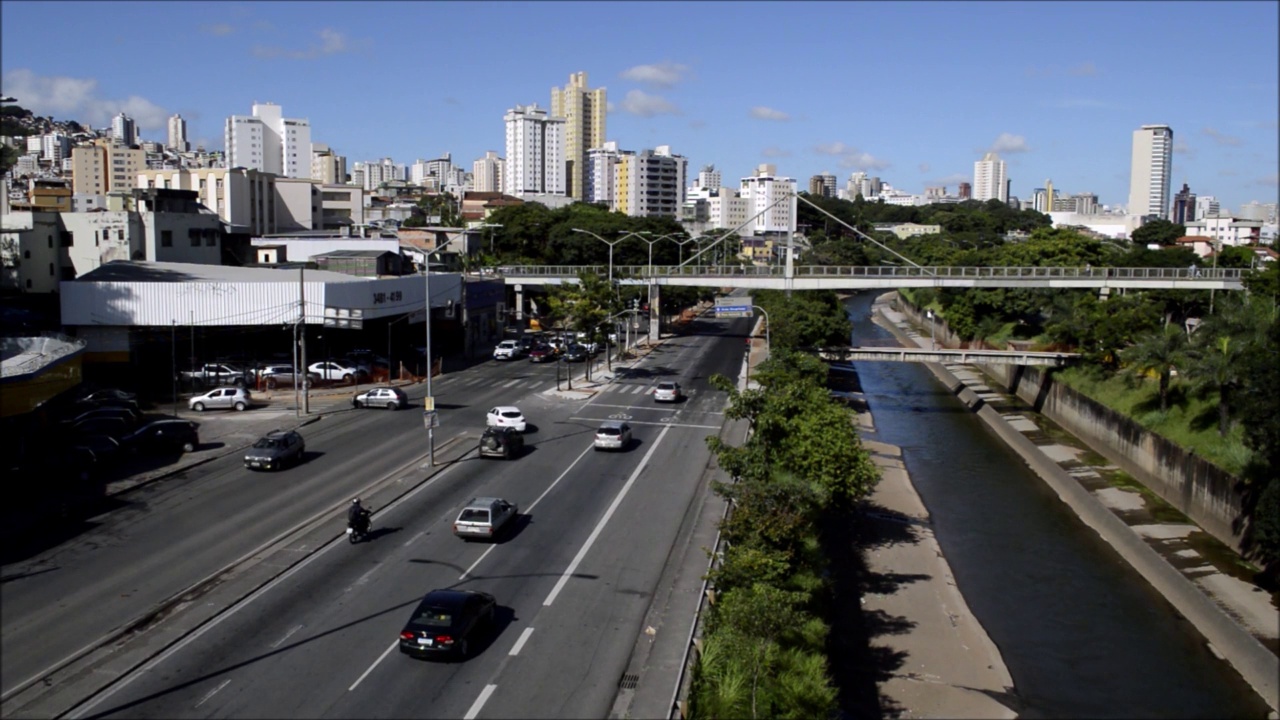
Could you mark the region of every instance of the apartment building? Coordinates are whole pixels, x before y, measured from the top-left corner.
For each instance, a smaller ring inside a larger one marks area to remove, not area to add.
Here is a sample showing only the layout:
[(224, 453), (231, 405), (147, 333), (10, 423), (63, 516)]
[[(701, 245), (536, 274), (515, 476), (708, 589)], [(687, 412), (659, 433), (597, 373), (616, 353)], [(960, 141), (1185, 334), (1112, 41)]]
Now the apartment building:
[(761, 235), (772, 233), (789, 233), (795, 231), (797, 214), (797, 202), (796, 198), (797, 182), (793, 178), (778, 176), (776, 172), (776, 166), (772, 164), (760, 164), (752, 175), (741, 179), (740, 195), (749, 201), (749, 216), (756, 216), (749, 228), (752, 234)]
[(1133, 132), (1130, 185), (1128, 213), (1140, 217), (1153, 216), (1163, 219), (1168, 217), (1173, 136), (1173, 132), (1168, 125), (1144, 125)]
[(312, 143), (311, 167), (310, 178), (323, 184), (341, 184), (346, 182), (347, 170), (346, 157), (336, 154), (329, 146), (324, 144)]
[(167, 136), (167, 142), (165, 147), (176, 152), (187, 152), (191, 150), (190, 143), (188, 139), (187, 121), (182, 118), (180, 114), (176, 114), (168, 119)]
[(579, 72), (570, 75), (568, 84), (563, 88), (552, 88), (550, 115), (565, 119), (563, 137), (566, 191), (569, 197), (580, 200), (586, 198), (587, 157), (589, 150), (600, 146), (605, 142), (607, 101), (605, 88), (591, 89), (587, 87), (587, 73)]
[(583, 201), (591, 203), (603, 203), (613, 208), (617, 193), (615, 168), (625, 151), (619, 150), (617, 142), (610, 141), (588, 151), (584, 176), (585, 187)]
[(532, 194), (564, 196), (566, 192), (564, 134), (565, 118), (550, 116), (547, 111), (534, 104), (529, 106), (517, 106), (504, 115), (506, 139), (506, 161), (503, 194), (519, 197)]
[(495, 151), (486, 151), (485, 156), (473, 162), (472, 169), (472, 181), (469, 189), (478, 192), (501, 192), (503, 185), (503, 173), (505, 162)]
[(122, 112), (112, 119), (111, 134), (111, 138), (126, 146), (132, 146), (138, 144), (138, 133), (135, 121)]
[(253, 103), (251, 116), (233, 115), (226, 120), (224, 134), (228, 165), (262, 171), (285, 177), (304, 178), (311, 176), (311, 131), (309, 121), (303, 119), (283, 118), (280, 105), (272, 103)]
[(684, 201), (687, 160), (684, 156), (672, 154), (669, 146), (664, 145), (652, 150), (644, 150), (637, 153), (620, 153), (614, 168), (614, 180), (615, 194), (611, 209), (635, 217), (678, 217)]
[(224, 168), (147, 169), (137, 173), (136, 180), (140, 187), (151, 189), (167, 189), (195, 191), (199, 202), (216, 213), (225, 222), (256, 235), (280, 232), (276, 211), (279, 194), (276, 187), (277, 175), (243, 167)]
[(1260, 241), (1263, 222), (1236, 218), (1228, 214), (1209, 214), (1202, 218), (1185, 223), (1187, 236), (1198, 236), (1210, 238), (1214, 246), (1218, 248), (1226, 246), (1257, 245)]
[(106, 138), (99, 138), (89, 145), (78, 146), (71, 149), (73, 187), (74, 194), (104, 196), (112, 192), (133, 190), (136, 186), (138, 174), (146, 168), (146, 159), (144, 150), (127, 146)]
[(974, 168), (973, 199), (980, 201), (996, 199), (1002, 202), (1008, 202), (1009, 196), (1008, 192), (1009, 184), (1007, 174), (1007, 167), (1005, 161), (999, 159), (998, 154), (993, 152), (987, 152), (980, 161), (975, 162)]

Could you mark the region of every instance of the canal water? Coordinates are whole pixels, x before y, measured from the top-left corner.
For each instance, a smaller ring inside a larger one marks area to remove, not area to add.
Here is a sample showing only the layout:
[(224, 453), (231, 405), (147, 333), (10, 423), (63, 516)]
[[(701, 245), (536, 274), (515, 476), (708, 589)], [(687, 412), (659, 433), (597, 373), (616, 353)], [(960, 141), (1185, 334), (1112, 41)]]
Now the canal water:
[[(1012, 451), (922, 366), (908, 363), (870, 362), (854, 364), (876, 428), (865, 436), (899, 446), (913, 483), (931, 515), (936, 536), (967, 603), (1003, 655), (1022, 707), (1014, 708), (1023, 718), (1156, 718), (1267, 717), (1268, 706), (1228, 664), (1213, 655), (1195, 629), (1092, 530), (1085, 526)], [(851, 297), (845, 305), (853, 322), (853, 346), (894, 344), (892, 334), (871, 322), (872, 293)]]

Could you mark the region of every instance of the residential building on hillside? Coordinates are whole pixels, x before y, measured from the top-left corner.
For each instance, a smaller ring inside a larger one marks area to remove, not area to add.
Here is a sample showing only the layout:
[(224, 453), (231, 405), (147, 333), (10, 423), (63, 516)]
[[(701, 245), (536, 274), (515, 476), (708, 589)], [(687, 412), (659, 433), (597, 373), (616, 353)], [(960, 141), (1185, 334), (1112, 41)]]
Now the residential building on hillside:
[(678, 217), (684, 201), (687, 158), (672, 154), (669, 146), (664, 145), (652, 150), (643, 150), (637, 153), (621, 153), (614, 167), (615, 196), (610, 209), (635, 217)]
[(960, 201), (971, 199), (972, 195), (972, 185), (968, 182), (960, 182), (958, 188), (958, 197)]
[(310, 179), (328, 185), (345, 183), (347, 174), (346, 157), (336, 154), (327, 144), (312, 143), (312, 153)]
[(1009, 202), (1009, 187), (1006, 162), (1000, 159), (997, 153), (989, 152), (979, 161), (974, 163), (973, 200), (984, 201), (996, 199), (1002, 202)]
[(1255, 245), (1260, 242), (1263, 222), (1236, 218), (1228, 214), (1210, 214), (1203, 218), (1185, 223), (1187, 236), (1209, 237), (1217, 248), (1228, 246)]
[(248, 233), (257, 234), (280, 232), (277, 213), (278, 193), (276, 186), (277, 175), (241, 167), (231, 168), (197, 168), (166, 170), (144, 169), (134, 177), (141, 188), (196, 191), (198, 201), (218, 215), (223, 221)]
[(1168, 218), (1173, 132), (1168, 125), (1144, 125), (1133, 132), (1130, 185), (1128, 208), (1129, 213), (1140, 217), (1153, 216), (1163, 219)]
[(795, 232), (797, 213), (797, 182), (793, 178), (778, 176), (776, 172), (776, 166), (772, 164), (760, 164), (752, 175), (741, 179), (740, 194), (750, 202), (748, 216), (756, 216), (749, 229), (754, 235), (762, 235), (772, 233), (791, 233)]
[(607, 101), (605, 88), (588, 89), (586, 72), (578, 72), (570, 75), (568, 84), (563, 88), (552, 88), (550, 115), (564, 119), (563, 142), (566, 193), (569, 197), (580, 200), (586, 197), (585, 180), (588, 150), (601, 146), (605, 142)]
[(473, 162), (472, 171), (472, 180), (470, 189), (479, 192), (501, 192), (503, 185), (503, 172), (505, 161), (494, 151), (486, 151), (485, 156)]
[(103, 195), (117, 191), (130, 191), (136, 187), (138, 174), (147, 167), (144, 150), (127, 146), (108, 139), (97, 139), (92, 144), (74, 147), (71, 153), (74, 194)]
[(886, 223), (873, 225), (876, 231), (893, 233), (900, 239), (905, 239), (916, 236), (940, 234), (942, 231), (941, 225), (929, 224), (929, 225), (913, 223)]
[(454, 166), (451, 159), (451, 153), (446, 153), (443, 157), (431, 160), (418, 159), (409, 167), (408, 180), (415, 185), (434, 191), (443, 190), (448, 184)]
[(517, 106), (505, 114), (506, 158), (503, 181), (503, 194), (519, 197), (533, 194), (562, 196), (566, 194), (564, 135), (565, 118), (550, 116), (547, 111), (534, 104), (529, 106)]
[(73, 193), (70, 180), (63, 178), (44, 178), (32, 177), (27, 180), (28, 187), (25, 200), (13, 200), (11, 208), (4, 210), (23, 211), (73, 212), (74, 208)]
[(113, 118), (111, 129), (111, 138), (126, 146), (132, 146), (138, 144), (138, 133), (135, 121), (122, 112)]
[(165, 147), (176, 152), (187, 152), (191, 149), (187, 133), (187, 121), (182, 118), (180, 114), (176, 114), (169, 118), (168, 123), (167, 141)]
[(251, 116), (232, 115), (226, 120), (224, 134), (228, 166), (243, 167), (292, 178), (306, 178), (311, 176), (311, 128), (308, 120), (282, 117), (282, 109), (278, 104), (254, 102)]
[(699, 189), (710, 190), (718, 190), (723, 186), (722, 179), (722, 173), (716, 169), (714, 165), (707, 165), (701, 169), (695, 182), (695, 187)]
[(60, 167), (63, 160), (71, 157), (71, 144), (70, 137), (62, 133), (55, 132), (39, 136), (41, 144), (41, 157), (56, 167)]

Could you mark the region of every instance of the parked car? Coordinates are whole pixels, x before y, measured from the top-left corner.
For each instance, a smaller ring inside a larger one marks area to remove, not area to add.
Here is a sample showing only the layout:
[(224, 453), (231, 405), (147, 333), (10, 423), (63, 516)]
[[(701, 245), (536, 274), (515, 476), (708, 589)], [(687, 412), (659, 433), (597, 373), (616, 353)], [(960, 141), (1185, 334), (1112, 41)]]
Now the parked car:
[(274, 389), (278, 387), (293, 387), (300, 382), (305, 382), (304, 387), (308, 387), (320, 378), (316, 374), (307, 372), (304, 381), (301, 374), (297, 372), (291, 364), (274, 364), (264, 366), (259, 373), (259, 378), (262, 384), (268, 389)]
[(402, 653), (418, 657), (449, 655), (464, 659), (470, 655), (471, 642), (479, 632), (492, 629), (496, 610), (496, 600), (492, 594), (471, 590), (439, 589), (428, 593), (415, 609), (399, 636), (399, 648)]
[(567, 346), (564, 351), (563, 358), (566, 362), (582, 362), (587, 360), (589, 355), (585, 347), (575, 343)]
[(103, 407), (90, 409), (76, 408), (83, 411), (64, 421), (68, 425), (87, 420), (99, 418), (120, 418), (131, 427), (136, 426), (140, 416), (127, 408), (119, 407)]
[(527, 427), (526, 420), (517, 406), (498, 406), (491, 409), (487, 415), (486, 427), (510, 427), (515, 429), (519, 432), (524, 432)]
[(477, 497), (469, 500), (461, 510), (453, 524), (453, 531), (455, 535), (465, 540), (476, 538), (483, 539), (492, 539), (498, 536), (507, 525), (515, 519), (518, 514), (518, 506), (503, 499), (494, 497)]
[(535, 345), (528, 352), (529, 361), (533, 363), (543, 363), (553, 361), (557, 358), (557, 351), (550, 345), (544, 343)]
[(276, 430), (266, 434), (247, 450), (244, 459), (245, 467), (253, 469), (280, 469), (287, 465), (300, 462), (305, 451), (305, 442), (301, 434), (295, 431)]
[(110, 407), (118, 407), (130, 410), (136, 414), (141, 415), (135, 394), (116, 389), (104, 389), (91, 392), (76, 400), (74, 406), (85, 410)]
[(191, 383), (196, 386), (209, 385), (226, 385), (243, 386), (251, 384), (255, 378), (252, 371), (247, 370), (238, 365), (218, 362), (220, 363), (208, 363), (192, 371), (183, 371), (179, 373), (180, 379)]
[(368, 371), (352, 364), (346, 364), (335, 361), (324, 361), (310, 364), (307, 369), (309, 374), (314, 374), (322, 380), (333, 382), (341, 381), (350, 384), (354, 384), (362, 377), (368, 375)]
[(92, 464), (100, 468), (109, 466), (119, 461), (121, 454), (121, 441), (106, 435), (84, 435), (74, 438), (69, 450), (80, 455), (80, 461)]
[(506, 459), (512, 459), (519, 456), (523, 452), (524, 446), (524, 437), (519, 431), (512, 427), (487, 427), (481, 437), (479, 443), (479, 455), (483, 457), (498, 457)]
[(594, 450), (624, 450), (630, 445), (632, 437), (630, 427), (627, 423), (619, 421), (608, 421), (601, 424), (595, 436), (594, 445)]
[(678, 383), (671, 381), (661, 381), (654, 387), (653, 393), (655, 402), (678, 402), (682, 396), (681, 389)]
[(115, 438), (120, 438), (132, 431), (135, 423), (121, 417), (96, 417), (72, 422), (64, 426), (69, 437), (80, 437), (96, 435), (103, 435)]
[(352, 401), (353, 406), (359, 408), (384, 408), (388, 410), (397, 410), (408, 406), (408, 397), (400, 388), (387, 386), (372, 388), (355, 396)]
[(243, 411), (249, 408), (252, 403), (250, 392), (243, 387), (221, 387), (190, 398), (188, 402), (189, 409), (199, 412), (203, 412), (207, 409), (233, 409), (237, 411)]
[(518, 341), (509, 339), (498, 343), (493, 352), (493, 358), (496, 360), (512, 360), (517, 359), (523, 355), (524, 349)]
[(192, 452), (199, 446), (198, 423), (180, 419), (162, 419), (147, 423), (120, 439), (122, 446), (132, 451), (145, 452)]

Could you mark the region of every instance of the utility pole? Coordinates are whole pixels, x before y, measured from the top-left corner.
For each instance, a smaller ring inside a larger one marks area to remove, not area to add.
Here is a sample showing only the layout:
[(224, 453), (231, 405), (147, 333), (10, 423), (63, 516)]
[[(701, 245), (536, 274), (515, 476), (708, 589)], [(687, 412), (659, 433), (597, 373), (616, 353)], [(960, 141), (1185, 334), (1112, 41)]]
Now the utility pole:
[(176, 319), (172, 319), (171, 342), (171, 359), (173, 378), (172, 400), (173, 404), (173, 416), (177, 418), (177, 398), (178, 372), (176, 368)]
[[(424, 356), (427, 377), (425, 405), (429, 406), (429, 412), (434, 413), (435, 407), (432, 392), (431, 341), (431, 319), (430, 262), (430, 252), (425, 252), (424, 273), (425, 316), (424, 320), (425, 330), (425, 341)], [(427, 423), (428, 445), (428, 466), (434, 467), (434, 419), (428, 416)]]
[[(299, 345), (301, 367), (296, 369), (305, 373), (307, 367), (306, 344), (306, 320), (305, 297), (305, 262), (300, 265), (299, 306), (299, 319), (301, 339)], [(305, 415), (309, 414), (309, 388), (304, 379), (302, 395), (302, 413)]]

